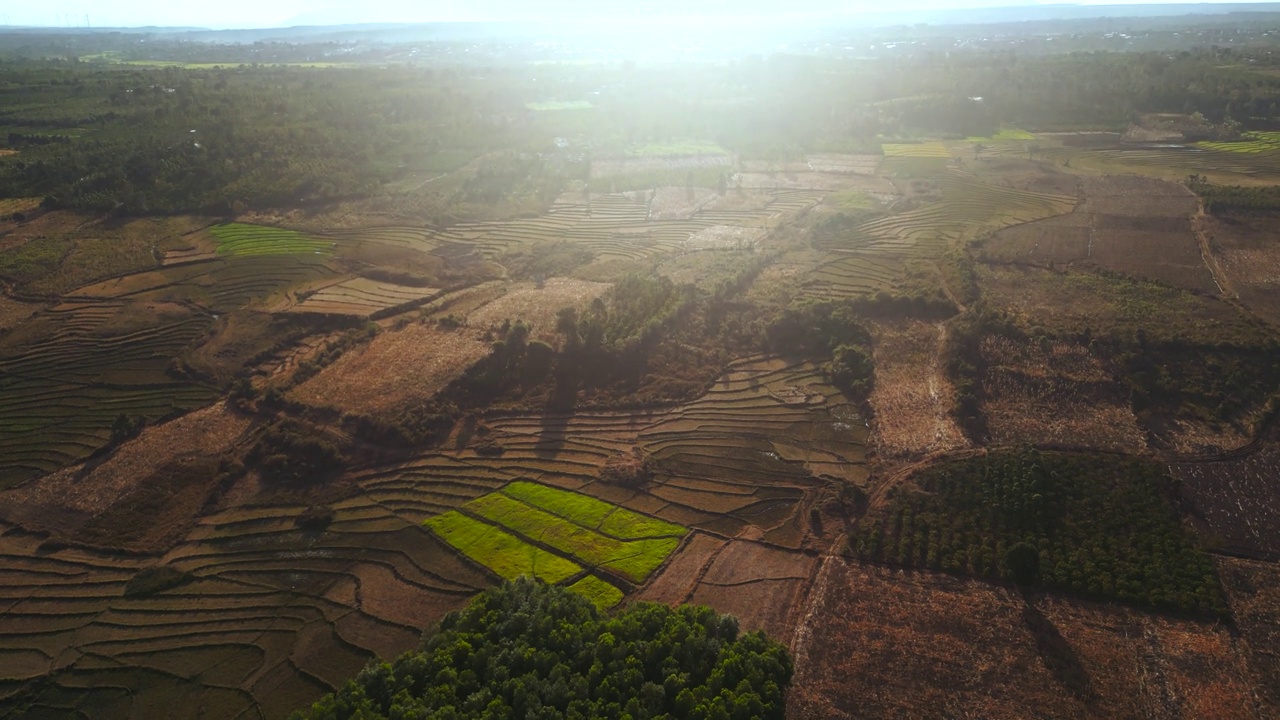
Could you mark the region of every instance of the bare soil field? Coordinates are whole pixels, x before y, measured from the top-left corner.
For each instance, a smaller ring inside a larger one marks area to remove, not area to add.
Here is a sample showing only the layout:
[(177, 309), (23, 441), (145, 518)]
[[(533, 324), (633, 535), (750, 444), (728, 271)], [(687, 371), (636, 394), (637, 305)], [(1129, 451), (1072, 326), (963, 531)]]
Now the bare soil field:
[(744, 540), (733, 540), (717, 554), (706, 569), (696, 588), (686, 601), (698, 604), (704, 604), (737, 617), (744, 630), (763, 630), (770, 636), (781, 640), (792, 636), (811, 576), (817, 565), (817, 557)]
[(1280, 244), (1276, 229), (1277, 216), (1259, 213), (1218, 216), (1206, 215), (1196, 218), (1199, 229), (1206, 240), (1226, 277), (1227, 285), (1224, 290), (1232, 292), (1250, 309), (1274, 323), (1280, 321)]
[(1119, 451), (1142, 452), (1146, 447), (1145, 437), (1132, 410), (1126, 391), (1100, 359), (1092, 355), (1087, 348), (1073, 343), (1053, 341), (1046, 346), (993, 335), (983, 339), (981, 349), (985, 365), (982, 409), (992, 441), (999, 444), (1031, 444), (1095, 448)]
[(1224, 626), (1143, 614), (1121, 608), (1043, 597), (1030, 602), (1008, 588), (944, 575), (888, 569), (827, 558), (819, 570), (808, 610), (792, 645), (796, 670), (786, 715), (793, 720), (828, 718), (911, 718), (940, 717), (1025, 718), (1031, 708), (1061, 718), (1264, 718), (1273, 708), (1260, 708), (1254, 696), (1259, 687), (1249, 670), (1243, 645)]
[(557, 277), (546, 280), (542, 289), (530, 282), (509, 284), (504, 294), (466, 314), (467, 323), (476, 328), (486, 328), (500, 324), (506, 320), (522, 320), (531, 327), (535, 336), (554, 340), (556, 336), (555, 330), (556, 314), (563, 308), (575, 308), (581, 311), (588, 307), (593, 300), (600, 297), (613, 286), (609, 283), (593, 282), (565, 277)]
[(1280, 446), (1268, 441), (1260, 449), (1243, 457), (1215, 462), (1187, 462), (1170, 464), (1171, 471), (1180, 482), (1181, 491), (1193, 510), (1193, 516), (1213, 544), (1231, 552), (1273, 560), (1280, 559)]
[(662, 220), (688, 219), (718, 196), (715, 191), (708, 188), (667, 187), (658, 188), (650, 194), (648, 201), (650, 221)]
[(775, 200), (770, 193), (749, 191), (741, 188), (733, 188), (707, 202), (702, 208), (703, 211), (711, 212), (726, 211), (756, 211), (764, 209)]
[(216, 456), (225, 452), (241, 439), (252, 422), (251, 418), (228, 410), (223, 401), (164, 423), (144, 429), (139, 436), (127, 442), (106, 458), (66, 468), (36, 481), (0, 494), (0, 512), (11, 518), (53, 518), (65, 512), (75, 516), (93, 516), (105, 510), (161, 467), (184, 456)]
[(989, 262), (1043, 265), (1067, 264), (1088, 258), (1090, 250), (1091, 217), (1084, 213), (1070, 213), (1001, 229), (981, 244), (978, 257)]
[(636, 173), (707, 168), (732, 167), (735, 159), (729, 155), (702, 155), (700, 156), (672, 157), (633, 157), (604, 160), (594, 160), (591, 164), (591, 178), (605, 178)]
[(39, 304), (19, 301), (0, 295), (0, 333), (10, 330), (23, 322), (44, 307)]
[(321, 406), (334, 405), (350, 412), (376, 414), (391, 411), (412, 403), (425, 401), (489, 352), (489, 346), (473, 334), (464, 330), (447, 331), (419, 324), (412, 324), (402, 329), (382, 333), (366, 345), (348, 352), (292, 391), (292, 396), (301, 402)]
[(1229, 340), (1251, 343), (1259, 331), (1259, 325), (1226, 302), (1139, 280), (1116, 279), (1085, 272), (1057, 272), (1025, 267), (999, 267), (979, 264), (976, 269), (983, 296), (994, 307), (1003, 310), (1027, 324), (1036, 324), (1062, 332), (1076, 333), (1088, 328), (1095, 330), (1109, 329), (1130, 334), (1142, 327), (1151, 338), (1178, 335), (1189, 340), (1210, 343)]
[(871, 175), (875, 174), (884, 156), (878, 155), (866, 155), (823, 153), (807, 155), (807, 166), (811, 171), (826, 173), (842, 173)]
[(1276, 563), (1219, 556), (1217, 560), (1217, 567), (1231, 610), (1235, 624), (1250, 652), (1250, 661), (1260, 680), (1261, 691), (1268, 706), (1273, 710), (1280, 702), (1280, 567)]
[(750, 190), (765, 189), (797, 189), (827, 191), (859, 190), (875, 195), (895, 196), (899, 193), (892, 183), (882, 177), (876, 176), (812, 172), (753, 173), (748, 172), (738, 174), (730, 181), (730, 185)]
[(880, 458), (908, 458), (965, 446), (967, 441), (952, 417), (955, 402), (954, 391), (943, 367), (939, 352), (946, 331), (943, 325), (909, 320), (875, 323), (872, 328), (875, 370), (875, 383), (869, 401), (873, 410), (871, 444)]
[(1098, 266), (1133, 276), (1146, 278), (1195, 292), (1216, 294), (1217, 286), (1203, 258), (1189, 218), (1176, 216), (1099, 215), (1093, 216), (1093, 230), (1087, 259)]
[(1136, 217), (1186, 217), (1196, 214), (1199, 208), (1198, 198), (1185, 187), (1177, 183), (1137, 176), (1107, 175), (1103, 176), (1080, 176), (1080, 185), (1083, 201), (1078, 211), (1092, 214), (1117, 215)]
[(965, 167), (986, 182), (1020, 190), (1057, 195), (1076, 196), (1080, 195), (1080, 180), (1078, 176), (1059, 170), (1051, 164), (1005, 156), (999, 157), (981, 158), (974, 162), (965, 161)]

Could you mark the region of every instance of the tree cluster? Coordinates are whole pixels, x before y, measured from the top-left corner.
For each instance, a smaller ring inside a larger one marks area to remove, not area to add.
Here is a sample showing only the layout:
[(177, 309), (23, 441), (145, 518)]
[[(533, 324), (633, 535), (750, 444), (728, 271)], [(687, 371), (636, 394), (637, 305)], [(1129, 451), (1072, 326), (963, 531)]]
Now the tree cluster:
[(1222, 615), (1226, 613), (1212, 562), (1185, 531), (1168, 499), (1173, 482), (1158, 464), (1140, 460), (1023, 450), (997, 453), (931, 468), (915, 478), (921, 490), (900, 492), (886, 511), (864, 525), (850, 543), (855, 552), (866, 559), (1011, 581), (1095, 598), (1193, 614)]
[(561, 588), (522, 578), (478, 595), (466, 609), (452, 613), (427, 635), (420, 650), (404, 654), (392, 663), (373, 663), (337, 691), (292, 717), (296, 720), (378, 719), (385, 718), (532, 720), (615, 718), (652, 718), (712, 720), (781, 719), (792, 667), (785, 649), (759, 632), (740, 634), (736, 620), (703, 607), (634, 604), (613, 617), (603, 616), (590, 601)]

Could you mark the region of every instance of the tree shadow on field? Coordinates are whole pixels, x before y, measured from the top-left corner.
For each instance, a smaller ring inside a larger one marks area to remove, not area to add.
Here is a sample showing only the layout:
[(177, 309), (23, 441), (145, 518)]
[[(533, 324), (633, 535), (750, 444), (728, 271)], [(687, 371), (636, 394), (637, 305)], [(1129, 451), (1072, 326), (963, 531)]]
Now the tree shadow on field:
[(1037, 652), (1041, 660), (1056, 682), (1077, 699), (1087, 703), (1093, 703), (1098, 698), (1088, 671), (1075, 650), (1061, 634), (1055, 625), (1035, 606), (1033, 597), (1024, 592), (1023, 620), (1035, 639)]
[(534, 447), (534, 452), (536, 457), (547, 460), (554, 459), (565, 446), (567, 438), (568, 426), (573, 416), (569, 414), (554, 414), (543, 417)]

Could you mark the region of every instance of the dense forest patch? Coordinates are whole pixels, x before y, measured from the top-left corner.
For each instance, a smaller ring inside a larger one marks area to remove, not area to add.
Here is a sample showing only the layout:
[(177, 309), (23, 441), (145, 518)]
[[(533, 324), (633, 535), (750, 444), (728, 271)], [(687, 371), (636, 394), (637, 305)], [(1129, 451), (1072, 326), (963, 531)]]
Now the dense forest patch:
[(793, 671), (785, 649), (758, 632), (739, 635), (737, 621), (704, 607), (671, 608), (649, 603), (636, 604), (613, 618), (602, 616), (590, 602), (564, 590), (524, 578), (480, 594), (466, 609), (450, 614), (428, 634), (420, 650), (368, 667), (336, 692), (293, 716), (294, 720), (409, 717), (432, 718), (588, 718), (611, 717), (652, 718), (783, 718), (785, 691)]

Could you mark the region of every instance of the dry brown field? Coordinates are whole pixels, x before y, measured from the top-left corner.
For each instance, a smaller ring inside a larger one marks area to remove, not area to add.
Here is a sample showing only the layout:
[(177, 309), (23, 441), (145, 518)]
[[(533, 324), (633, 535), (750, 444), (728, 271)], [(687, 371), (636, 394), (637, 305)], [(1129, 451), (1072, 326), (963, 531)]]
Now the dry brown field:
[(1070, 213), (1009, 227), (998, 231), (982, 243), (979, 250), (979, 257), (984, 261), (1000, 263), (1015, 263), (1047, 266), (1068, 264), (1085, 259), (1089, 256), (1091, 233), (1091, 217), (1083, 213)]
[(1260, 693), (1265, 699), (1268, 708), (1273, 709), (1280, 703), (1280, 567), (1275, 563), (1221, 556), (1217, 560), (1217, 567), (1232, 613), (1234, 623), (1249, 651), (1250, 661), (1260, 680)]
[(1079, 345), (1059, 340), (1037, 343), (993, 335), (982, 339), (981, 350), (984, 362), (982, 410), (992, 442), (1004, 445), (1026, 444), (1100, 449), (1141, 453), (1146, 449), (1146, 440), (1129, 403), (1127, 392), (1104, 362)]
[(1268, 440), (1256, 450), (1241, 457), (1210, 462), (1184, 462), (1171, 464), (1171, 470), (1180, 483), (1181, 492), (1192, 508), (1192, 516), (1211, 544), (1231, 552), (1275, 560), (1280, 558), (1280, 447)]
[(428, 400), (449, 382), (460, 375), (473, 363), (488, 354), (490, 348), (473, 333), (463, 329), (450, 331), (419, 324), (411, 324), (401, 329), (381, 333), (367, 344), (347, 352), (317, 374), (290, 392), (300, 402), (318, 406), (335, 406), (351, 412), (377, 415)]
[(1006, 587), (927, 572), (913, 572), (852, 563), (835, 557), (823, 560), (804, 619), (792, 644), (797, 672), (786, 713), (793, 720), (840, 718), (921, 718), (932, 717), (1027, 718), (1029, 713), (1050, 713), (1057, 718), (1233, 718), (1262, 720), (1275, 710), (1258, 704), (1259, 686), (1245, 660), (1248, 653), (1229, 628), (1216, 624), (1149, 615), (1118, 607), (1043, 597), (1028, 599)]
[(1228, 303), (1214, 298), (1195, 295), (1173, 288), (1139, 280), (1114, 279), (1086, 272), (1056, 272), (1028, 267), (992, 266), (979, 264), (977, 273), (983, 296), (993, 307), (1003, 310), (1027, 325), (1039, 325), (1059, 332), (1078, 333), (1088, 328), (1094, 331), (1109, 330), (1131, 334), (1140, 328), (1153, 338), (1177, 336), (1196, 342), (1214, 343), (1220, 341), (1252, 342), (1259, 331), (1259, 325)]
[(869, 401), (873, 411), (871, 445), (879, 458), (911, 458), (934, 452), (955, 449), (967, 445), (967, 441), (954, 420), (954, 390), (942, 364), (940, 349), (945, 340), (946, 325), (907, 320), (875, 323), (872, 327), (875, 382)]
[(593, 282), (564, 277), (548, 278), (541, 289), (531, 282), (510, 283), (502, 295), (466, 314), (467, 323), (474, 328), (484, 329), (500, 325), (507, 320), (514, 321), (521, 320), (532, 328), (535, 337), (553, 340), (557, 337), (555, 329), (557, 313), (563, 308), (575, 308), (581, 313), (596, 299), (602, 296), (613, 286), (609, 283)]
[(1277, 217), (1269, 214), (1232, 214), (1221, 216), (1204, 215), (1196, 219), (1201, 233), (1206, 240), (1225, 276), (1227, 286), (1222, 289), (1239, 298), (1248, 308), (1274, 323), (1280, 322), (1280, 246), (1277, 242)]

